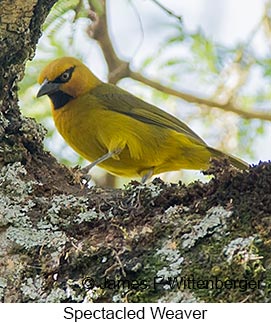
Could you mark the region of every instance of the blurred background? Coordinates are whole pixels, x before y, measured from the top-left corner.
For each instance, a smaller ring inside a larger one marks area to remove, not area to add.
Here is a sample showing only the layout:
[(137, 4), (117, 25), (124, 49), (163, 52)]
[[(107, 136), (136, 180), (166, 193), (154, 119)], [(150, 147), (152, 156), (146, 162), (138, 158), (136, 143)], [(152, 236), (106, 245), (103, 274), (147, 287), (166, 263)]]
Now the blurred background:
[[(37, 78), (42, 68), (51, 60), (63, 56), (74, 56), (80, 59), (103, 81), (108, 81), (109, 71), (104, 52), (93, 36), (93, 27), (96, 22), (95, 13), (105, 15), (107, 21), (110, 40), (119, 59), (129, 62), (131, 70), (144, 76), (145, 80), (152, 80), (178, 92), (180, 97), (170, 95), (168, 91), (159, 91), (143, 82), (139, 82), (131, 77), (118, 79), (117, 85), (176, 116), (186, 123), (210, 145), (239, 157), (250, 163), (256, 164), (261, 160), (271, 160), (271, 79), (271, 1), (261, 0), (178, 0), (106, 0), (73, 0), (69, 1), (59, 0), (46, 20), (34, 59), (28, 63), (24, 79), (20, 84), (19, 96), (22, 113), (41, 122), (48, 131), (44, 145), (59, 161), (70, 167), (78, 165), (84, 166), (89, 163), (75, 153), (63, 140), (56, 130), (51, 115), (48, 97), (36, 99), (38, 89)], [(93, 182), (100, 185), (120, 187), (131, 179), (114, 178), (98, 167), (92, 170)], [(165, 181), (176, 182), (181, 180), (187, 183), (196, 179), (207, 180), (199, 171), (180, 171), (160, 175)], [(187, 94), (193, 99), (180, 99)]]

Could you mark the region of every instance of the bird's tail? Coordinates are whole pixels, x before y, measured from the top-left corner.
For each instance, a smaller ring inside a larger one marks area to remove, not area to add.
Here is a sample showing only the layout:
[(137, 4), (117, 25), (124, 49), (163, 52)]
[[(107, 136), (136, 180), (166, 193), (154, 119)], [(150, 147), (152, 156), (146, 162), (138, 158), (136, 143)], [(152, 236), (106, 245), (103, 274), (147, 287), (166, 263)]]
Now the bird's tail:
[(232, 165), (239, 169), (243, 170), (248, 169), (249, 165), (249, 164), (242, 160), (238, 158), (228, 154), (222, 152), (211, 147), (208, 147), (208, 150), (211, 152), (212, 156), (212, 157), (223, 158), (227, 157)]

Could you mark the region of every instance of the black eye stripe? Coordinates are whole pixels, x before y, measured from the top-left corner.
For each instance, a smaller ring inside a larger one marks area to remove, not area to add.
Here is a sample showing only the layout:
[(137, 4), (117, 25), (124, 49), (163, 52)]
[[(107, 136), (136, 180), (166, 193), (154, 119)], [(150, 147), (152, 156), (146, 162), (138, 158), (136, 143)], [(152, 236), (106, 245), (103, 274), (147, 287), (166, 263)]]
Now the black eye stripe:
[[(72, 67), (66, 70), (52, 82), (55, 83), (65, 83), (69, 81), (71, 79), (73, 71), (74, 71), (75, 67), (75, 66)], [(63, 73), (64, 74), (67, 73), (68, 75), (68, 79), (67, 77), (64, 81), (62, 78)]]

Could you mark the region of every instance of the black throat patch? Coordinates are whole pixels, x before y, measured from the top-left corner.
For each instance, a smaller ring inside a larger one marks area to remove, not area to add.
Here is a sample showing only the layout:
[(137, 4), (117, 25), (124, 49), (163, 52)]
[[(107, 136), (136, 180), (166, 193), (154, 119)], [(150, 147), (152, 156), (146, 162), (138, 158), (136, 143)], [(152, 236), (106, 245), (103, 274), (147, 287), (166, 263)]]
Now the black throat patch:
[(49, 95), (50, 98), (53, 104), (55, 110), (62, 108), (62, 107), (73, 99), (74, 99), (73, 97), (66, 93), (60, 90), (56, 92)]

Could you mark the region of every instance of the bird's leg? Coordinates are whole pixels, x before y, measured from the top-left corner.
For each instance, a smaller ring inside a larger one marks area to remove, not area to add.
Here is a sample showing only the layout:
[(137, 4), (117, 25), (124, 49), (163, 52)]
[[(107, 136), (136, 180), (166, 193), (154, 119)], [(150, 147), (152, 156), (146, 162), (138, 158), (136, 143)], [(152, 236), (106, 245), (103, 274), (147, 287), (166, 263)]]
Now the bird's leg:
[(100, 163), (110, 158), (114, 155), (114, 152), (109, 152), (105, 154), (91, 163), (87, 166), (83, 168), (83, 170), (86, 174), (87, 173), (94, 167)]
[(122, 149), (119, 148), (112, 151), (110, 151), (97, 159), (93, 162), (91, 163), (87, 166), (80, 170), (85, 174), (88, 174), (91, 169), (95, 166), (101, 163), (110, 158), (117, 156), (121, 153)]
[(154, 169), (152, 168), (150, 169), (148, 169), (147, 172), (146, 172), (142, 174), (141, 172), (141, 182), (142, 184), (146, 183), (147, 180), (151, 177), (152, 177), (153, 173), (154, 173)]

